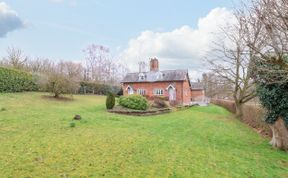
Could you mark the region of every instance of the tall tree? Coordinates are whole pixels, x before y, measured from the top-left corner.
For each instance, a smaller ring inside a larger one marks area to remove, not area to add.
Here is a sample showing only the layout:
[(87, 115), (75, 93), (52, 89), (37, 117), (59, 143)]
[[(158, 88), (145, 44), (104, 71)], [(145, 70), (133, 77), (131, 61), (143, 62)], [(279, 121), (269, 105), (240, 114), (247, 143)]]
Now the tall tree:
[(207, 58), (209, 63), (211, 67), (211, 71), (219, 77), (230, 83), (233, 87), (232, 93), (236, 108), (236, 113), (237, 117), (241, 117), (243, 113), (242, 108), (244, 104), (254, 98), (256, 94), (252, 80), (251, 71), (251, 58), (253, 55), (249, 50), (246, 44), (245, 37), (247, 31), (243, 18), (242, 14), (235, 12), (234, 17), (236, 23), (225, 26), (227, 27), (222, 27), (221, 39), (218, 40), (215, 44), (214, 52), (210, 54)]
[[(288, 132), (287, 128), (288, 122), (288, 96), (287, 92), (288, 88), (288, 59), (287, 55), (288, 51), (288, 0), (253, 0), (252, 4), (248, 10), (250, 15), (248, 21), (255, 29), (259, 29), (263, 45), (256, 45), (252, 43), (248, 43), (249, 48), (255, 52), (253, 60), (254, 67), (253, 68), (255, 80), (257, 84), (257, 89), (260, 100), (262, 104), (267, 110), (265, 121), (268, 123), (271, 128), (273, 133), (273, 137), (270, 143), (275, 147), (285, 150), (288, 150)], [(249, 34), (256, 37), (257, 33), (254, 32)], [(257, 21), (257, 26), (253, 23)]]
[(97, 45), (93, 44), (87, 47), (84, 51), (86, 55), (85, 57), (86, 61), (86, 66), (84, 78), (87, 80), (91, 80), (97, 83), (99, 83), (118, 84), (119, 82), (122, 78), (127, 73), (128, 69), (122, 64), (121, 64), (114, 59), (113, 59), (109, 53), (109, 49), (101, 45)]
[(232, 95), (233, 93), (233, 86), (230, 82), (223, 78), (211, 72), (207, 72), (209, 73), (203, 73), (201, 82), (203, 85), (205, 91), (205, 95), (210, 98), (221, 99), (233, 99)]
[(7, 56), (3, 58), (2, 64), (16, 69), (24, 69), (27, 61), (28, 59), (28, 57), (24, 55), (23, 51), (20, 49), (13, 47), (8, 47), (7, 50)]

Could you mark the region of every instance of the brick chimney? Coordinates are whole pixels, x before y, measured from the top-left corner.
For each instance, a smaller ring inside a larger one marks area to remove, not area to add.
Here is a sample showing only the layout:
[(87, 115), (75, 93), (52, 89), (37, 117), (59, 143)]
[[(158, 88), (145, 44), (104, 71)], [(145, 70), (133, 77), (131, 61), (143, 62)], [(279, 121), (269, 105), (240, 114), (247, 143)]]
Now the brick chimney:
[(159, 71), (159, 63), (157, 58), (155, 57), (156, 58), (151, 58), (150, 61), (150, 71), (154, 71), (155, 72)]

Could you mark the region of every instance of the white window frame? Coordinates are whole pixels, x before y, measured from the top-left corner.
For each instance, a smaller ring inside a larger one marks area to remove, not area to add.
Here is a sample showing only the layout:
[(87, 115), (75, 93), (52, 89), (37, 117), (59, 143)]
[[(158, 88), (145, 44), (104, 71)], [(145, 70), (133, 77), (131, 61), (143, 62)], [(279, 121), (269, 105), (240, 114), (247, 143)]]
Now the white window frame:
[(153, 92), (154, 95), (159, 96), (163, 96), (164, 94), (164, 89), (154, 89)]
[(138, 88), (140, 89), (137, 89), (137, 94), (141, 95), (145, 95), (146, 94), (146, 90), (142, 88)]

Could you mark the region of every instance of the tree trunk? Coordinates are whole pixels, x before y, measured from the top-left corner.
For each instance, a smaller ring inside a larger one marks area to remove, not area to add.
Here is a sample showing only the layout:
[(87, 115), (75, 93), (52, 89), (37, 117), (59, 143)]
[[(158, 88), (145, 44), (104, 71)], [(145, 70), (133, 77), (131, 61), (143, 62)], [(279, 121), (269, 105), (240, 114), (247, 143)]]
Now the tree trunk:
[(58, 93), (54, 93), (54, 97), (57, 98), (59, 98), (59, 94)]
[(270, 127), (273, 133), (273, 136), (271, 141), (270, 142), (271, 145), (276, 148), (287, 151), (288, 149), (288, 130), (283, 119), (284, 118), (279, 117), (275, 123), (273, 124), (269, 124)]
[(238, 102), (235, 102), (236, 116), (237, 118), (241, 118), (243, 114), (243, 107), (242, 106), (244, 105)]

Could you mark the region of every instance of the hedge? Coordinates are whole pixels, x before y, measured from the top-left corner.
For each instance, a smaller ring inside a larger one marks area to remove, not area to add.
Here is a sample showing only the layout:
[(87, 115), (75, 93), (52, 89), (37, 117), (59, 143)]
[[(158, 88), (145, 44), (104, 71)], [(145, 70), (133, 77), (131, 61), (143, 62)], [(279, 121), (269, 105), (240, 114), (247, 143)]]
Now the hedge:
[(33, 91), (37, 90), (37, 86), (35, 83), (33, 79), (32, 74), (22, 71), (14, 69), (4, 68), (5, 67), (0, 67), (0, 92), (16, 92), (29, 91)]
[(92, 82), (80, 82), (80, 86), (79, 93), (82, 94), (93, 94), (104, 95), (108, 95), (110, 93), (114, 93), (112, 94), (118, 95), (118, 94), (121, 89), (121, 87), (119, 86), (113, 86), (105, 84), (101, 84)]
[(233, 113), (236, 113), (236, 107), (235, 102), (231, 100), (217, 99), (211, 99), (211, 103), (221, 106), (225, 108), (229, 111)]
[[(240, 120), (258, 131), (261, 135), (272, 137), (272, 133), (271, 130), (268, 125), (264, 120), (265, 115), (265, 111), (262, 107), (261, 105), (249, 104), (244, 104), (243, 109), (243, 115), (241, 119), (240, 117)], [(225, 108), (231, 112), (234, 113), (236, 112), (235, 103), (234, 101), (229, 100), (215, 99), (211, 99), (211, 103), (221, 106)]]

